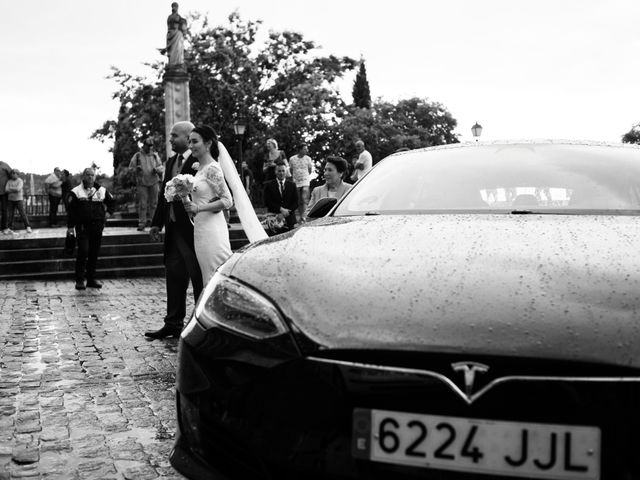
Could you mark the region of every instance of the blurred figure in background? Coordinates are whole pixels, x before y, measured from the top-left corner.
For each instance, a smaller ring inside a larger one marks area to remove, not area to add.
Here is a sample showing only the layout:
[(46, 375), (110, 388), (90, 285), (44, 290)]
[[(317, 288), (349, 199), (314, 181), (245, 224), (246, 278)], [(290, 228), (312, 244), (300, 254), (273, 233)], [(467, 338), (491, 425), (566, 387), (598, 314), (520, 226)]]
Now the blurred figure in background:
[(309, 201), (310, 189), (310, 176), (314, 169), (313, 161), (308, 155), (307, 145), (303, 143), (298, 145), (298, 153), (289, 159), (292, 178), (296, 186), (298, 201), (298, 214), (300, 222), (304, 222), (304, 215)]
[(8, 195), (5, 189), (8, 181), (11, 170), (11, 167), (6, 163), (0, 160), (0, 230), (2, 230), (3, 234), (8, 234), (12, 233), (9, 229), (7, 225), (8, 203)]
[(281, 164), (285, 165), (286, 167), (287, 176), (289, 176), (289, 165), (284, 152), (278, 149), (278, 144), (276, 140), (271, 138), (266, 141), (266, 148), (267, 150), (263, 165), (264, 181), (265, 182), (275, 179), (275, 169), (276, 165)]
[(72, 186), (70, 173), (67, 169), (63, 169), (61, 178), (62, 182), (61, 188), (62, 190), (62, 201), (64, 205), (66, 211), (68, 211), (68, 198), (73, 186)]
[(296, 188), (294, 183), (286, 179), (286, 169), (284, 164), (278, 164), (275, 168), (276, 178), (265, 183), (264, 190), (264, 202), (267, 208), (268, 212), (282, 216), (286, 225), (286, 231), (294, 228), (296, 221), (295, 211), (298, 206)]
[(241, 177), (242, 179), (242, 183), (248, 196), (251, 201), (252, 199), (252, 193), (254, 182), (254, 178), (253, 173), (249, 167), (246, 161), (242, 161), (242, 173)]
[(62, 182), (61, 178), (62, 174), (60, 169), (56, 167), (53, 172), (45, 180), (45, 192), (47, 193), (49, 200), (49, 216), (48, 223), (49, 227), (57, 227), (57, 211), (62, 198)]
[(6, 185), (6, 190), (8, 197), (8, 227), (9, 231), (13, 231), (13, 223), (15, 210), (17, 209), (27, 233), (32, 233), (29, 221), (25, 211), (23, 199), (24, 199), (24, 191), (23, 193), (24, 183), (21, 177), (20, 178), (17, 170), (13, 169), (10, 172), (10, 177)]
[(365, 145), (363, 141), (359, 140), (355, 142), (355, 147), (358, 154), (358, 157), (354, 164), (354, 171), (351, 178), (354, 182), (358, 180), (368, 172), (373, 166), (371, 153), (365, 149)]
[(148, 137), (143, 140), (143, 145), (140, 151), (133, 155), (129, 165), (130, 169), (135, 171), (137, 190), (138, 231), (144, 231), (146, 227), (151, 226), (151, 219), (156, 209), (159, 189), (159, 181), (163, 172), (162, 163), (159, 156), (154, 150), (154, 141), (153, 137)]

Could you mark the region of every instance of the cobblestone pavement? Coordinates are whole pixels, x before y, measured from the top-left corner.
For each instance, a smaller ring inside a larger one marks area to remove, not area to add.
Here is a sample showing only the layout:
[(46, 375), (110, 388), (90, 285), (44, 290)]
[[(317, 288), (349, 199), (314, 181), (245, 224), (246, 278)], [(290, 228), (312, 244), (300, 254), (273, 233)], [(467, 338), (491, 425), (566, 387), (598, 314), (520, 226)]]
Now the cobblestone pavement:
[[(73, 281), (30, 281), (0, 282), (0, 455), (0, 480), (18, 478), (39, 479), (183, 479), (169, 464), (168, 459), (176, 428), (174, 404), (177, 340), (149, 341), (143, 336), (144, 330), (161, 328), (166, 307), (164, 279), (160, 278), (105, 280), (102, 290), (75, 291)], [(187, 312), (193, 308), (191, 293)]]

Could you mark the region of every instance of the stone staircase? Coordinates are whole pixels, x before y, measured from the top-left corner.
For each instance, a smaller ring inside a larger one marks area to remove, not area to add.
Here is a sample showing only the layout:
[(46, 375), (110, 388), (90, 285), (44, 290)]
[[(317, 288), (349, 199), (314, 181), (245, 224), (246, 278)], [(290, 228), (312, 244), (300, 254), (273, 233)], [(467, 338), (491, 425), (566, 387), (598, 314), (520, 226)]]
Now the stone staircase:
[[(109, 219), (103, 236), (97, 268), (99, 278), (114, 278), (144, 276), (164, 276), (163, 253), (163, 242), (152, 242), (147, 232), (138, 232), (134, 229), (137, 225), (136, 216), (125, 216)], [(0, 280), (35, 279), (43, 280), (54, 279), (74, 279), (75, 256), (65, 256), (63, 250), (65, 229), (54, 230), (49, 230), (47, 237), (38, 237), (37, 232), (32, 236), (20, 235), (13, 238), (0, 240)], [(232, 215), (230, 233), (232, 250), (236, 250), (249, 243), (239, 223), (236, 216)]]

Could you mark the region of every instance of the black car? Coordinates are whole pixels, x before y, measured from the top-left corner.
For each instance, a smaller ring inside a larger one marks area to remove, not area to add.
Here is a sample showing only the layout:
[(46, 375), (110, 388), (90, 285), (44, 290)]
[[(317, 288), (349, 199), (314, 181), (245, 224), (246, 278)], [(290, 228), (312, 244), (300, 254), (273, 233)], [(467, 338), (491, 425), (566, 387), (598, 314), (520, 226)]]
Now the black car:
[(488, 144), (450, 145), (394, 154), (380, 162), (335, 205), (317, 205), (315, 210), (330, 209), (329, 214), (289, 233), (258, 242), (233, 255), (210, 281), (181, 337), (177, 383), (178, 434), (170, 462), (178, 470), (191, 479), (297, 478), (551, 479), (626, 480), (640, 479), (640, 349), (640, 148), (633, 146), (562, 142), (505, 142)]

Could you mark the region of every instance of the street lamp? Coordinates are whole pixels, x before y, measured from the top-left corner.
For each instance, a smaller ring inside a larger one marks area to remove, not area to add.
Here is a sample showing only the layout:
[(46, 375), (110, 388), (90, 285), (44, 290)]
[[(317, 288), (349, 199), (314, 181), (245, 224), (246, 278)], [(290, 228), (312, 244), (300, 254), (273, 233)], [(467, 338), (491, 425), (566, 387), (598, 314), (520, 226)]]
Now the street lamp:
[(242, 117), (237, 117), (233, 124), (234, 132), (238, 139), (238, 149), (239, 151), (237, 165), (237, 170), (240, 175), (242, 174), (242, 158), (243, 154), (242, 149), (242, 142), (246, 127), (246, 120)]
[(481, 135), (482, 131), (482, 126), (476, 122), (471, 128), (472, 133), (475, 138), (476, 136), (476, 142), (478, 141), (478, 137)]

